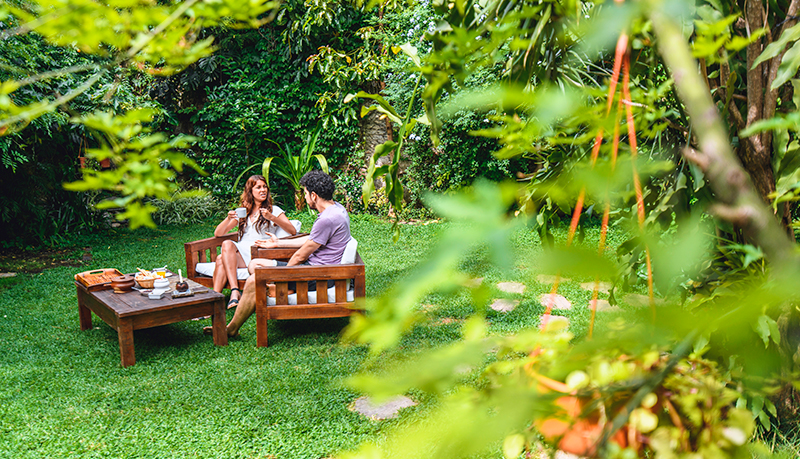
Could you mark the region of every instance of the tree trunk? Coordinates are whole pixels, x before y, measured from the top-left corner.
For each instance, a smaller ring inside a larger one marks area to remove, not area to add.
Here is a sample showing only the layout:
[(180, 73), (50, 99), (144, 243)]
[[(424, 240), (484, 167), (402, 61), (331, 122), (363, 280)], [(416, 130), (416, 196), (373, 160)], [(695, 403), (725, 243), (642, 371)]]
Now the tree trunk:
[[(777, 107), (778, 90), (771, 90), (770, 86), (775, 77), (772, 68), (775, 60), (780, 61), (781, 55), (754, 68), (753, 64), (763, 51), (766, 45), (764, 37), (750, 44), (747, 49), (746, 101), (746, 116), (744, 120), (744, 128), (756, 122), (773, 117)], [(749, 174), (757, 191), (765, 202), (769, 204), (771, 199), (769, 196), (776, 190), (776, 180), (772, 166), (773, 132), (768, 130), (745, 139), (737, 151), (737, 155)], [(745, 4), (745, 21), (747, 30), (754, 31), (766, 24), (765, 11), (761, 2), (748, 0)], [(787, 233), (792, 234), (791, 225), (790, 205), (780, 205), (776, 216), (781, 222)]]
[(305, 207), (306, 203), (303, 190), (295, 190), (294, 193), (294, 197), (295, 205), (297, 212), (302, 211)]
[[(391, 122), (380, 113), (376, 111), (372, 111), (365, 117), (361, 118), (361, 124), (360, 131), (361, 143), (364, 149), (364, 157), (365, 165), (369, 164), (370, 159), (373, 155), (377, 146), (392, 139), (392, 135)], [(364, 90), (369, 93), (374, 94), (378, 94), (385, 86), (384, 82), (377, 80), (373, 80), (364, 84)], [(388, 156), (377, 158), (376, 163), (378, 166), (386, 164), (391, 160)], [(368, 106), (376, 102), (368, 99), (364, 106)]]

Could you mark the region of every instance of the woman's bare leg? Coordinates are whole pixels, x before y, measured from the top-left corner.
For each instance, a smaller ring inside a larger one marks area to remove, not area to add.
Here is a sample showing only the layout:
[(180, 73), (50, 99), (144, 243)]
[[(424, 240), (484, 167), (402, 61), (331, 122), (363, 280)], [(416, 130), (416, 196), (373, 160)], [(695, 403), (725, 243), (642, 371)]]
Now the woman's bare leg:
[(213, 290), (219, 293), (221, 293), (227, 282), (228, 281), (227, 274), (224, 267), (224, 259), (219, 255), (215, 261), (215, 266), (213, 274)]
[(229, 284), (232, 291), (231, 296), (232, 300), (238, 300), (240, 296), (240, 291), (238, 288), (238, 276), (237, 269), (241, 267), (244, 268), (246, 266), (242, 257), (233, 241), (227, 240), (223, 242), (220, 256), (223, 260), (223, 263), (226, 279)]
[(237, 336), (240, 328), (243, 324), (255, 311), (255, 276), (250, 276), (246, 281), (239, 306), (237, 307), (233, 317), (227, 326), (227, 334), (230, 336)]

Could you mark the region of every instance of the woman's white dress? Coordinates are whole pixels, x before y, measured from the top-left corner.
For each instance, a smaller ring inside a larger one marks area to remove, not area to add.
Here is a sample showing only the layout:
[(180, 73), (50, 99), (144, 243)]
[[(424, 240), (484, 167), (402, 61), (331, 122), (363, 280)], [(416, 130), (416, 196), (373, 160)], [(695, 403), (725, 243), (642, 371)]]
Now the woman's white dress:
[[(256, 231), (254, 222), (250, 221), (249, 215), (246, 220), (246, 224), (244, 232), (239, 241), (235, 243), (239, 252), (243, 259), (247, 267), (251, 260), (251, 248), (255, 241), (262, 239), (268, 239), (266, 233), (269, 232), (274, 234), (278, 227), (275, 223), (271, 222), (263, 227), (263, 232)], [(274, 204), (272, 212), (276, 218), (285, 212)]]

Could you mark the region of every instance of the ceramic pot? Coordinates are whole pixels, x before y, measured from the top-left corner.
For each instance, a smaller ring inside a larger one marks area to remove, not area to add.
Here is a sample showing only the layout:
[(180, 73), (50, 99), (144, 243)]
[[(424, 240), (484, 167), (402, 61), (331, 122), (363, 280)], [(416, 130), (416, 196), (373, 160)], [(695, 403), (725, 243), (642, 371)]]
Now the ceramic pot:
[(134, 280), (134, 276), (130, 275), (125, 275), (121, 276), (115, 277), (111, 280), (111, 284), (110, 284), (114, 291), (114, 293), (124, 293), (130, 291), (133, 287), (135, 283)]

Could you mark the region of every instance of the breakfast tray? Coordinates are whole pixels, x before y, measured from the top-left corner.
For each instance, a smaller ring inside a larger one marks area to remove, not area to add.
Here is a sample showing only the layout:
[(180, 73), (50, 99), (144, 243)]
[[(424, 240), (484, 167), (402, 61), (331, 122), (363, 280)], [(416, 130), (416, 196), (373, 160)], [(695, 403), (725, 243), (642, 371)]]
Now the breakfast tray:
[(92, 291), (104, 290), (112, 288), (110, 284), (113, 278), (123, 275), (119, 270), (112, 268), (106, 268), (79, 273), (74, 276), (75, 280), (87, 288), (87, 290)]

